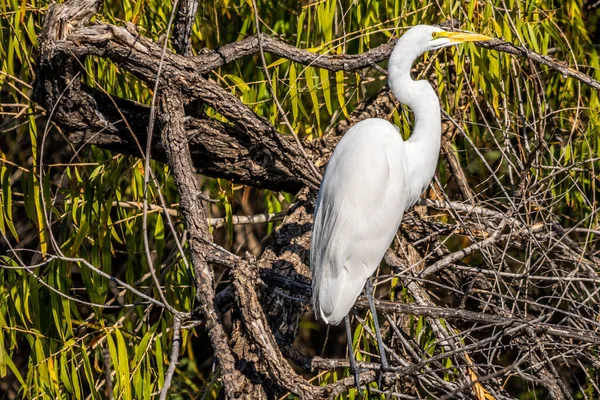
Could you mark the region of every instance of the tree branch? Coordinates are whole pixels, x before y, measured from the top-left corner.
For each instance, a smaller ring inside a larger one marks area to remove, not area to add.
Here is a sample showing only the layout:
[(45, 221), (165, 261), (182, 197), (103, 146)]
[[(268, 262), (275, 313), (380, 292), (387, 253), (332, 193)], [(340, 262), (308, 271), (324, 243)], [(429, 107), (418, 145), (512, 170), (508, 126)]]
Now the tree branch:
[[(304, 185), (316, 187), (320, 182), (314, 177), (306, 161), (299, 150), (274, 128), (268, 120), (255, 114), (237, 98), (215, 83), (204, 78), (192, 68), (192, 62), (187, 58), (169, 52), (165, 57), (162, 66), (162, 86), (170, 88), (176, 88), (188, 99), (199, 99), (231, 121), (246, 138), (261, 147), (262, 154), (281, 154), (282, 158), (269, 160), (290, 175), (297, 173)], [(71, 34), (68, 41), (57, 43), (55, 51), (80, 56), (93, 55), (106, 57), (146, 82), (152, 82), (160, 65), (160, 47), (155, 43), (139, 35), (131, 27), (127, 29), (109, 25), (98, 25), (82, 28)]]
[(517, 46), (513, 44), (499, 39), (486, 42), (479, 42), (478, 45), (484, 48), (519, 56), (525, 57), (535, 62), (535, 63), (544, 65), (566, 77), (571, 77), (589, 86), (598, 91), (600, 91), (600, 82), (585, 74), (571, 68), (566, 64), (557, 60), (552, 57), (534, 52), (522, 46)]
[[(357, 71), (374, 65), (389, 58), (398, 39), (393, 39), (389, 42), (357, 55), (324, 55), (300, 49), (271, 37), (262, 34), (264, 51), (298, 63), (332, 71)], [(514, 45), (499, 38), (488, 42), (477, 42), (478, 46), (497, 51), (528, 58), (539, 64), (545, 65), (566, 77), (572, 77), (595, 89), (600, 91), (600, 83), (589, 76), (573, 69), (564, 63), (551, 57), (534, 52), (524, 47)], [(194, 58), (194, 60), (198, 66), (198, 72), (206, 73), (245, 56), (252, 55), (259, 52), (259, 45), (257, 36), (251, 36), (243, 40), (225, 45), (220, 48)]]
[[(388, 43), (356, 55), (325, 55), (298, 48), (261, 33), (263, 48), (265, 52), (302, 64), (334, 71), (354, 71), (369, 67), (388, 58), (392, 51), (397, 39), (393, 39)], [(198, 73), (206, 73), (246, 56), (255, 54), (260, 51), (258, 38), (256, 34), (240, 41), (227, 44), (210, 52), (197, 56), (193, 60), (196, 64)]]
[(244, 386), (248, 383), (235, 367), (235, 359), (232, 353), (220, 318), (215, 309), (214, 302), (215, 293), (212, 273), (204, 256), (211, 250), (206, 243), (211, 241), (206, 220), (206, 213), (202, 202), (199, 196), (200, 190), (192, 165), (191, 156), (187, 142), (187, 137), (184, 127), (184, 105), (180, 94), (174, 91), (165, 91), (160, 98), (160, 121), (162, 126), (163, 140), (180, 196), (180, 206), (189, 232), (192, 263), (195, 272), (196, 294), (201, 306), (201, 311), (206, 321), (207, 330), (217, 358), (223, 371), (222, 375), (228, 397), (236, 397), (243, 392)]
[[(305, 185), (296, 172), (281, 168), (284, 157), (282, 150), (266, 151), (259, 142), (247, 137), (241, 129), (230, 124), (211, 119), (186, 117), (185, 127), (195, 169), (198, 173), (211, 177), (228, 179), (234, 182), (272, 190), (295, 193)], [(145, 143), (150, 108), (135, 102), (108, 95), (98, 90), (83, 86), (81, 91), (71, 93), (69, 97), (70, 102), (58, 104), (59, 112), (55, 119), (69, 133), (69, 139), (76, 144), (92, 144), (108, 150), (140, 157), (142, 153), (137, 143)], [(165, 149), (155, 129), (155, 137), (152, 142), (152, 158), (163, 162), (167, 161)], [(261, 142), (270, 141), (268, 137), (262, 137)], [(312, 154), (311, 147), (307, 146), (307, 151)]]
[(198, 0), (179, 0), (177, 14), (175, 19), (171, 41), (177, 53), (187, 56), (191, 55), (191, 38), (192, 28), (195, 21), (196, 14), (198, 7)]
[(166, 400), (168, 393), (178, 360), (181, 342), (180, 330), (181, 328), (181, 319), (180, 315), (176, 314), (174, 318), (172, 329), (172, 346), (169, 366), (167, 372), (165, 373), (164, 384), (160, 394), (160, 400)]

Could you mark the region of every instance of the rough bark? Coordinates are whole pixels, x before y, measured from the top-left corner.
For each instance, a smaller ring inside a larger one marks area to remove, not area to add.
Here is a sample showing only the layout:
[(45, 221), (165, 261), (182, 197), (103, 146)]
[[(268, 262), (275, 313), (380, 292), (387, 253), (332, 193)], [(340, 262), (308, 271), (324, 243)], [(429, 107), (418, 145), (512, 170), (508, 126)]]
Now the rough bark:
[(184, 105), (180, 94), (175, 91), (164, 91), (160, 98), (162, 134), (163, 144), (167, 151), (169, 163), (177, 185), (180, 197), (180, 206), (188, 229), (191, 252), (191, 261), (194, 271), (196, 286), (196, 294), (216, 356), (223, 371), (222, 375), (227, 395), (231, 398), (240, 397), (242, 393), (248, 392), (252, 393), (252, 386), (236, 368), (236, 361), (232, 353), (229, 343), (229, 339), (223, 327), (220, 316), (216, 312), (214, 304), (214, 278), (205, 256), (212, 251), (209, 245), (212, 239), (208, 229), (205, 209), (200, 195), (201, 191), (192, 164), (192, 160), (187, 141), (187, 137), (184, 127)]
[(187, 56), (191, 55), (191, 37), (192, 29), (195, 19), (198, 7), (198, 0), (179, 0), (178, 4), (177, 15), (175, 19), (171, 41), (177, 53)]

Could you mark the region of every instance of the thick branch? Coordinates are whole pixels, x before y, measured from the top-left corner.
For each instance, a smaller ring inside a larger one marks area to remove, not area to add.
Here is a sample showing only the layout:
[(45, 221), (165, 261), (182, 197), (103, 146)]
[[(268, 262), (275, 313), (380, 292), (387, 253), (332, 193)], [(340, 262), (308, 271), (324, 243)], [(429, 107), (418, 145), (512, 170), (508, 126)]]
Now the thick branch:
[(184, 125), (184, 106), (180, 94), (176, 92), (166, 92), (161, 97), (160, 103), (161, 111), (161, 123), (163, 130), (163, 143), (167, 151), (170, 166), (176, 182), (180, 196), (180, 205), (186, 224), (189, 233), (192, 263), (194, 269), (197, 289), (196, 295), (201, 305), (201, 310), (206, 321), (206, 327), (217, 358), (223, 371), (222, 375), (225, 385), (225, 391), (229, 397), (237, 397), (242, 391), (247, 382), (235, 367), (235, 359), (228, 343), (228, 339), (214, 305), (214, 295), (213, 276), (205, 257), (206, 252), (210, 250), (206, 244), (211, 239), (206, 220), (206, 214), (200, 195), (201, 191), (193, 168)]
[(233, 282), (237, 293), (236, 301), (242, 316), (247, 333), (260, 355), (258, 362), (266, 365), (270, 377), (280, 386), (297, 394), (302, 398), (317, 398), (318, 387), (313, 386), (299, 375), (295, 373), (289, 364), (283, 357), (269, 326), (256, 292), (258, 285), (258, 274), (255, 267), (239, 259), (231, 272), (234, 278)]
[(175, 50), (180, 54), (187, 56), (191, 55), (191, 38), (190, 38), (198, 6), (198, 0), (179, 0), (177, 14), (174, 22), (173, 31), (171, 38)]
[[(316, 187), (319, 183), (310, 172), (309, 166), (298, 149), (276, 130), (268, 120), (257, 115), (237, 98), (212, 81), (207, 80), (194, 70), (193, 63), (187, 58), (170, 53), (165, 56), (162, 68), (162, 85), (167, 88), (176, 88), (189, 100), (198, 99), (216, 110), (238, 128), (240, 133), (261, 148), (264, 154), (282, 154), (282, 159), (274, 158), (266, 162), (273, 162), (276, 167), (291, 175), (293, 170), (300, 177), (304, 185)], [(157, 72), (162, 49), (157, 44), (138, 35), (131, 25), (128, 29), (101, 24), (80, 29), (69, 37), (69, 41), (57, 43), (56, 51), (79, 56), (92, 55), (107, 57), (125, 69), (147, 82), (153, 82)]]
[[(211, 177), (230, 179), (234, 182), (277, 191), (297, 192), (304, 184), (296, 172), (280, 168), (281, 162), (273, 161), (284, 157), (281, 151), (268, 152), (257, 142), (248, 138), (240, 128), (216, 120), (186, 117), (185, 127), (195, 168), (198, 173)], [(58, 105), (59, 115), (55, 118), (67, 132), (71, 132), (69, 138), (74, 144), (92, 144), (112, 151), (141, 157), (141, 151), (137, 143), (145, 143), (150, 108), (135, 102), (109, 96), (102, 92), (94, 89), (83, 87), (84, 90), (69, 93), (69, 102), (62, 102)], [(152, 142), (152, 156), (155, 160), (166, 162), (165, 150), (157, 132), (156, 137)], [(261, 141), (269, 141), (265, 136)]]
[[(324, 55), (301, 49), (266, 35), (262, 34), (264, 51), (302, 64), (334, 71), (356, 71), (371, 66), (388, 58), (392, 51), (397, 39), (360, 54), (354, 55)], [(193, 58), (198, 68), (198, 72), (206, 73), (245, 56), (252, 55), (259, 52), (258, 36), (255, 35), (234, 43), (227, 44), (215, 50)]]

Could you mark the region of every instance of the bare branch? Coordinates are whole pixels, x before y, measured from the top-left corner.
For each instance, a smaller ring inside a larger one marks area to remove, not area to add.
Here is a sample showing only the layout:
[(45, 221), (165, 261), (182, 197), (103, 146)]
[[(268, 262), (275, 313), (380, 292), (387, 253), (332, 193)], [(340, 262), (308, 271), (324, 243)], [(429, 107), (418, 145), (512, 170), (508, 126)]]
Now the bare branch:
[[(334, 71), (354, 71), (369, 67), (388, 58), (393, 50), (396, 40), (380, 46), (358, 55), (324, 55), (301, 49), (263, 34), (261, 38), (264, 51), (302, 64)], [(259, 42), (257, 36), (251, 36), (243, 40), (225, 45), (208, 53), (197, 56), (194, 60), (200, 73), (206, 73), (245, 56), (253, 55), (259, 52)]]
[(164, 384), (160, 394), (160, 400), (166, 400), (168, 393), (179, 357), (179, 353), (181, 342), (180, 332), (181, 326), (181, 319), (179, 315), (175, 315), (172, 328), (172, 346), (170, 358), (170, 363), (167, 372), (165, 373)]
[(525, 57), (535, 62), (535, 63), (544, 65), (566, 77), (571, 77), (589, 86), (598, 91), (600, 91), (600, 82), (581, 72), (573, 69), (564, 63), (556, 60), (552, 57), (534, 52), (524, 47), (512, 44), (499, 39), (496, 39), (491, 41), (478, 43), (479, 46), (492, 50)]
[[(264, 51), (298, 63), (332, 71), (354, 71), (369, 67), (387, 59), (391, 54), (398, 39), (393, 39), (387, 43), (357, 55), (324, 55), (303, 50), (263, 34), (262, 38)], [(539, 64), (545, 65), (566, 77), (572, 77), (595, 89), (600, 91), (600, 83), (589, 76), (573, 69), (552, 57), (536, 53), (523, 47), (517, 46), (499, 39), (493, 41), (476, 43), (481, 47), (520, 56), (526, 57)], [(259, 41), (255, 35), (237, 42), (225, 45), (209, 53), (201, 55), (195, 58), (198, 68), (198, 72), (205, 73), (245, 56), (259, 53)]]
[(206, 322), (207, 329), (216, 355), (223, 370), (223, 378), (227, 395), (234, 398), (242, 391), (247, 382), (235, 367), (235, 360), (228, 343), (228, 339), (214, 305), (214, 296), (213, 277), (205, 258), (207, 248), (205, 244), (211, 240), (206, 221), (206, 214), (201, 200), (199, 196), (200, 190), (193, 169), (184, 126), (184, 107), (179, 92), (165, 92), (161, 97), (160, 105), (161, 109), (161, 122), (163, 134), (163, 143), (168, 152), (170, 163), (180, 195), (181, 201), (180, 205), (189, 231), (192, 262), (195, 273), (197, 290), (196, 295), (201, 305), (201, 310)]

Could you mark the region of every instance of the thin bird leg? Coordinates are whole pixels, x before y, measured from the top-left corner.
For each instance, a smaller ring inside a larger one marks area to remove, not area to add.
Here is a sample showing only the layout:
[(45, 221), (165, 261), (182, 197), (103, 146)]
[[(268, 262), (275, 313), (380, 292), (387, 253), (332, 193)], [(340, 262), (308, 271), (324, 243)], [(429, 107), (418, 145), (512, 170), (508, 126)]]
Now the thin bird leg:
[(380, 329), (376, 310), (373, 297), (374, 291), (372, 282), (372, 278), (369, 278), (366, 283), (365, 290), (373, 320), (375, 328), (379, 351), (380, 357), (381, 368), (381, 372), (389, 371), (389, 366), (387, 358), (385, 351)]
[(360, 382), (359, 371), (356, 361), (353, 348), (353, 341), (351, 329), (350, 324), (350, 318), (349, 314), (344, 318), (347, 336), (347, 342), (348, 350), (350, 361), (350, 370), (354, 377), (357, 390), (359, 391), (361, 390), (360, 386)]

